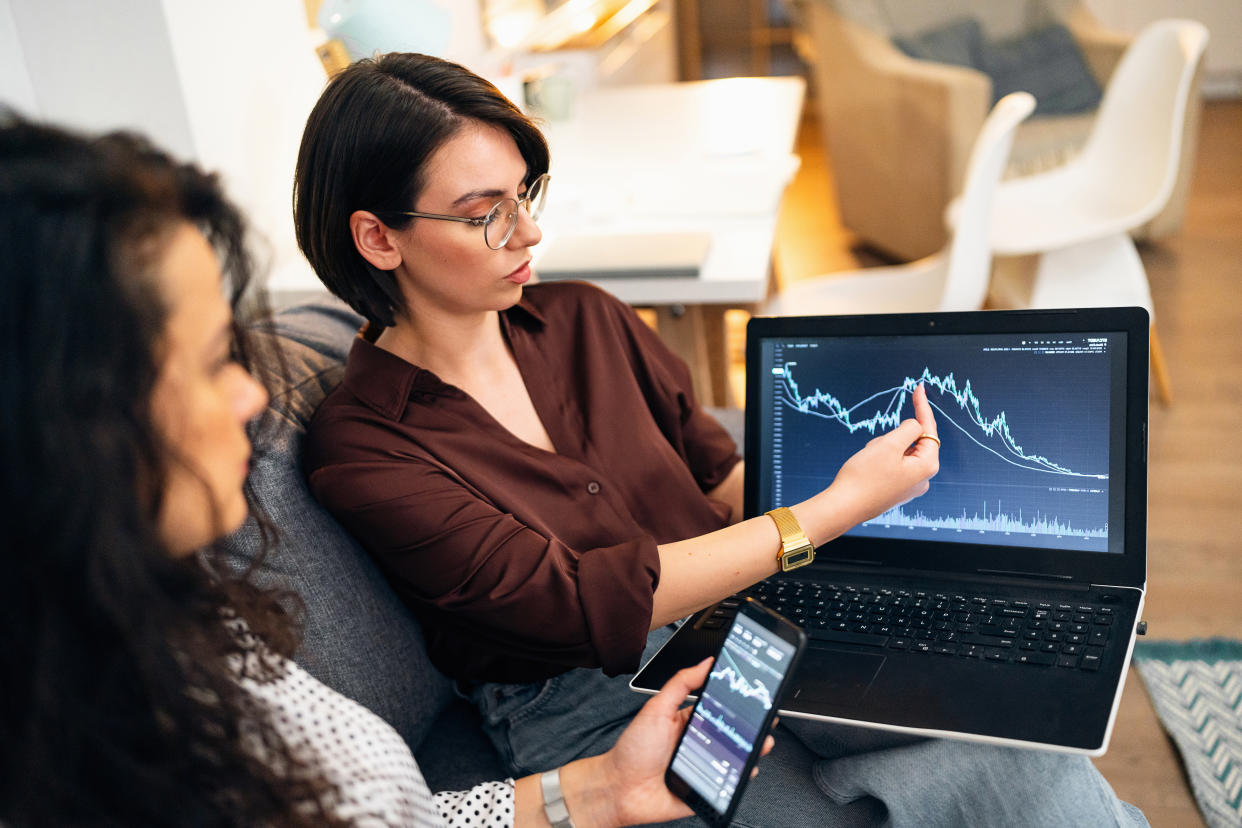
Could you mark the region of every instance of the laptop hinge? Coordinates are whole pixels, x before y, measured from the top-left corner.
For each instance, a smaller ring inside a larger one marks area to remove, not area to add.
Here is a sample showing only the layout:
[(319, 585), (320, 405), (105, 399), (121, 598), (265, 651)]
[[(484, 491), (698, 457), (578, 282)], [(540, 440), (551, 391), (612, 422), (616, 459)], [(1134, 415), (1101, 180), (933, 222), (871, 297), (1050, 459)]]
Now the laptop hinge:
[(996, 575), (1019, 578), (1026, 581), (1051, 581), (1060, 587), (1086, 591), (1091, 587), (1083, 583), (1075, 581), (1072, 575), (1057, 575), (1052, 572), (1024, 572), (1020, 570), (994, 570), (980, 569), (974, 571), (981, 575)]
[[(1011, 585), (1044, 586), (1073, 591), (1089, 591), (1091, 586), (1068, 575), (1043, 572), (982, 568), (971, 571), (948, 572), (937, 570), (884, 566), (871, 561), (850, 561), (834, 558), (830, 562), (834, 568), (839, 568), (842, 574), (847, 576), (851, 574), (865, 576), (876, 574), (884, 576), (907, 579), (912, 578), (937, 581), (942, 580), (952, 580), (978, 582), (1007, 583)], [(821, 569), (817, 577), (828, 577)], [(817, 560), (812, 568), (820, 566), (821, 562)]]
[(1074, 578), (1069, 575), (1062, 575), (1051, 573), (1028, 572), (1024, 571), (981, 568), (975, 571), (986, 575), (995, 575), (1056, 582), (1060, 584), (1073, 584)]

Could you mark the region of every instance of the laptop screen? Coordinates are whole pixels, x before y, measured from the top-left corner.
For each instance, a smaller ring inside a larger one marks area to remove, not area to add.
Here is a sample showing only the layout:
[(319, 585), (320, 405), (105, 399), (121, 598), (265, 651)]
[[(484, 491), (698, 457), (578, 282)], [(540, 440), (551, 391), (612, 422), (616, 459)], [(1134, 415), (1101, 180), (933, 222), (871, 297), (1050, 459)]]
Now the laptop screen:
[[(1083, 328), (1087, 320), (1077, 316), (981, 312), (867, 317), (756, 318), (748, 332), (748, 515), (798, 503), (828, 486), (843, 463), (869, 440), (913, 416), (911, 395), (920, 382), (925, 386), (941, 436), (940, 469), (926, 494), (851, 529), (846, 537), (890, 542), (933, 555), (938, 547), (973, 547), (978, 555), (994, 554), (1041, 550), (1121, 556), (1127, 543), (1128, 423), (1133, 407), (1130, 368), (1133, 326)], [(1141, 405), (1145, 416), (1147, 382), (1143, 381)], [(1097, 324), (1109, 318), (1095, 313)]]

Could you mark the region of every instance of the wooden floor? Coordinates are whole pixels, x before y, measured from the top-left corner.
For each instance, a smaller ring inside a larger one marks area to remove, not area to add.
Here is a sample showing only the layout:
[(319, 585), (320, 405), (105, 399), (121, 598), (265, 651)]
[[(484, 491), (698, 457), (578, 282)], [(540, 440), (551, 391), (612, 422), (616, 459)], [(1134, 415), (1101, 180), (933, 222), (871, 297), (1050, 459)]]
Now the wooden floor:
[[(1178, 640), (1213, 636), (1242, 636), (1242, 420), (1242, 178), (1242, 101), (1210, 102), (1205, 107), (1195, 174), (1185, 227), (1177, 236), (1140, 247), (1155, 301), (1157, 330), (1163, 343), (1173, 384), (1174, 403), (1166, 409), (1152, 400), (1150, 448), (1149, 592), (1146, 612), (1150, 639)], [(1109, 752), (1096, 763), (1121, 797), (1143, 809), (1153, 826), (1203, 826), (1176, 753), (1161, 728), (1138, 675), (1130, 671)], [(787, 193), (778, 231), (776, 266), (781, 281), (878, 263), (841, 227), (831, 184), (831, 170), (809, 111), (798, 136), (802, 167)], [(731, 378), (736, 393), (744, 387), (742, 356), (744, 313), (730, 319), (730, 345), (735, 356)]]

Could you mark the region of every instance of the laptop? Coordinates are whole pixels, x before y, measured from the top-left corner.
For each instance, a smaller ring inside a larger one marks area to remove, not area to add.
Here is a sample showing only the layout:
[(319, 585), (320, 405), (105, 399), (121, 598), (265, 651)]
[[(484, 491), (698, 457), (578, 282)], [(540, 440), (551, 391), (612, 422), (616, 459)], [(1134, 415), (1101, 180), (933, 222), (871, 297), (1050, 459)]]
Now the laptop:
[(698, 278), (711, 247), (712, 235), (705, 232), (651, 232), (647, 233), (558, 236), (552, 239), (546, 249), (537, 254), (534, 266), (542, 282), (572, 279), (692, 278)]
[[(753, 318), (747, 329), (745, 516), (798, 503), (830, 484), (842, 463), (872, 438), (912, 415), (911, 393), (920, 382), (926, 387), (942, 441), (939, 472), (927, 493), (866, 522), (817, 549), (813, 564), (768, 579), (745, 592), (801, 625), (812, 641), (780, 714), (927, 735), (1097, 755), (1107, 748), (1143, 607), (1146, 577), (1148, 350), (1149, 316), (1140, 308), (1085, 309), (882, 315)], [(690, 617), (630, 682), (634, 690), (654, 693), (677, 670), (716, 652), (731, 624), (737, 595)]]

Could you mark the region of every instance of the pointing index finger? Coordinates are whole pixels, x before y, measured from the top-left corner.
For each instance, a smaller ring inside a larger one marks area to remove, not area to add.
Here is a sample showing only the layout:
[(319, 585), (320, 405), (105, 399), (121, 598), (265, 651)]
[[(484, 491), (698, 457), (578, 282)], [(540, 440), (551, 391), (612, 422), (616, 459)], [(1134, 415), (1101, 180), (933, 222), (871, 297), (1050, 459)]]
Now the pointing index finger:
[(916, 388), (913, 397), (913, 402), (915, 417), (922, 428), (923, 433), (938, 437), (938, 431), (932, 408), (928, 399), (924, 384), (920, 383)]

